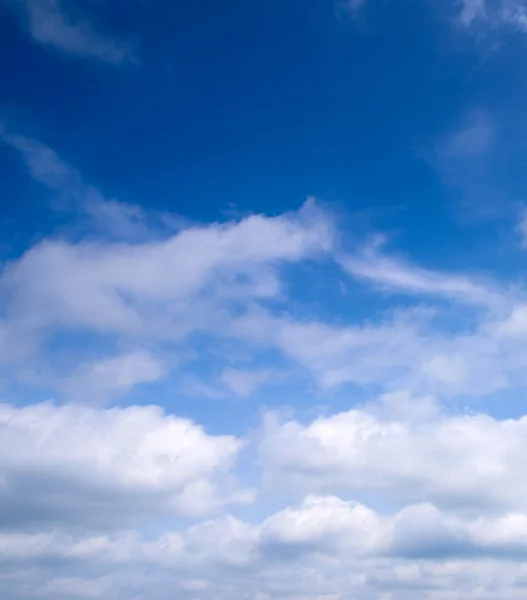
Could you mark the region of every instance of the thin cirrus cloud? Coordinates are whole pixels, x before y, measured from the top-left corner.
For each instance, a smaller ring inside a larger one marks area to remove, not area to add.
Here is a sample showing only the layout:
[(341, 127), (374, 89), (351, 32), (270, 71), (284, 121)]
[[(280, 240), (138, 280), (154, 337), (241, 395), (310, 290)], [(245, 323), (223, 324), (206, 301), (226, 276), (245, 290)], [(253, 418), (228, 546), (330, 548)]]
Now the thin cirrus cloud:
[(32, 179), (46, 188), (53, 194), (52, 208), (67, 213), (79, 214), (89, 221), (91, 227), (120, 238), (127, 239), (133, 238), (144, 239), (150, 235), (152, 226), (142, 208), (136, 205), (123, 203), (107, 197), (95, 186), (85, 182), (80, 172), (61, 158), (52, 148), (33, 138), (11, 133), (5, 125), (0, 122), (0, 140), (7, 146), (18, 152)]
[[(527, 8), (523, 0), (450, 0), (446, 2), (430, 3), (443, 10), (447, 8), (453, 24), (464, 28), (468, 31), (498, 31), (509, 30), (523, 33), (527, 31)], [(376, 0), (348, 0), (336, 5), (346, 11), (353, 16), (359, 15)]]
[(492, 28), (508, 27), (512, 30), (523, 32), (527, 32), (527, 8), (522, 0), (463, 0), (459, 16), (459, 22), (466, 27), (484, 26)]
[(11, 0), (9, 4), (26, 29), (28, 34), (35, 43), (45, 48), (55, 50), (70, 56), (79, 58), (94, 59), (115, 66), (130, 64), (136, 62), (133, 45), (128, 42), (117, 40), (98, 32), (88, 15), (84, 14), (77, 4), (68, 0)]
[(486, 218), (498, 215), (505, 205), (503, 183), (497, 176), (503, 169), (502, 156), (508, 142), (504, 126), (500, 119), (488, 111), (478, 108), (471, 108), (459, 120), (458, 124), (449, 131), (440, 135), (430, 148), (423, 153), (424, 157), (436, 171), (439, 177), (446, 187), (456, 194), (458, 201), (455, 205), (457, 214), (461, 213), (464, 217)]
[(340, 262), (345, 271), (354, 277), (379, 285), (382, 289), (386, 289), (414, 295), (443, 297), (460, 303), (498, 311), (507, 307), (507, 297), (503, 291), (495, 288), (492, 283), (484, 282), (478, 282), (476, 277), (458, 276), (454, 274), (446, 274), (417, 267), (395, 257), (388, 256), (381, 251), (385, 240), (381, 238), (377, 237), (353, 254), (344, 255), (340, 256)]
[(260, 386), (273, 377), (273, 373), (267, 370), (254, 371), (243, 369), (226, 368), (221, 375), (221, 382), (228, 388), (238, 396), (243, 397), (250, 397), (256, 390)]

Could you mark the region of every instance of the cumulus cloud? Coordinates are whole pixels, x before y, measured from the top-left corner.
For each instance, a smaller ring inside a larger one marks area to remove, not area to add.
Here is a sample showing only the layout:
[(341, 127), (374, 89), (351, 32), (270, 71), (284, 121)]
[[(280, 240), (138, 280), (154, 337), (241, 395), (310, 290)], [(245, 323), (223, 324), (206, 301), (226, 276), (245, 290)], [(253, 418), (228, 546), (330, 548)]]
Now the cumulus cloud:
[(190, 421), (164, 414), (160, 408), (151, 406), (107, 409), (96, 409), (79, 406), (61, 406), (47, 403), (18, 408), (8, 405), (0, 405), (0, 511), (4, 527), (42, 526), (59, 522), (103, 524), (108, 528), (130, 520), (166, 514), (198, 514), (217, 509), (222, 503), (221, 491), (217, 489), (216, 478), (221, 473), (226, 473), (233, 465), (241, 443), (233, 436), (210, 436), (201, 427)]
[(306, 497), (299, 507), (289, 507), (273, 515), (264, 522), (259, 531), (259, 543), (265, 553), (268, 544), (273, 552), (279, 546), (288, 551), (290, 559), (306, 554), (335, 554), (346, 559), (361, 557), (388, 556), (395, 558), (452, 558), (497, 553), (520, 557), (527, 553), (527, 516), (523, 513), (510, 513), (497, 517), (462, 518), (443, 513), (430, 503), (411, 505), (390, 516), (384, 516), (359, 503), (342, 500), (333, 496), (311, 496)]
[(116, 40), (97, 31), (87, 15), (81, 11), (77, 5), (67, 0), (10, 0), (9, 4), (20, 18), (28, 33), (34, 42), (44, 47), (53, 49), (74, 57), (94, 59), (116, 66), (136, 61), (132, 45), (127, 42)]
[(527, 488), (523, 483), (525, 476), (521, 456), (525, 450), (527, 421), (525, 417), (500, 421), (484, 414), (450, 414), (442, 412), (435, 400), (414, 398), (402, 392), (382, 397), (381, 402), (326, 417), (319, 417), (305, 426), (295, 421), (278, 422), (269, 416), (260, 449), (269, 480), (304, 487), (309, 490), (348, 489), (355, 491), (382, 493), (387, 502), (405, 503), (431, 501), (439, 506), (460, 510), (503, 509), (524, 511), (527, 504)]
[[(442, 512), (429, 503), (408, 506), (389, 517), (358, 503), (333, 496), (308, 495), (300, 504), (287, 507), (256, 523), (245, 522), (231, 516), (225, 516), (149, 540), (130, 532), (95, 536), (48, 533), (0, 535), (0, 563), (9, 562), (14, 573), (25, 566), (37, 566), (51, 560), (60, 560), (64, 574), (60, 581), (86, 581), (88, 590), (104, 582), (104, 592), (120, 598), (127, 578), (127, 591), (142, 597), (154, 577), (160, 599), (177, 589), (185, 599), (197, 591), (201, 597), (301, 598), (327, 598), (338, 592), (342, 598), (373, 598), (390, 588), (390, 598), (448, 598), (449, 587), (455, 586), (457, 597), (481, 597), (481, 587), (493, 582), (493, 590), (509, 587), (513, 592), (505, 598), (515, 598), (512, 582), (521, 580), (526, 570), (516, 560), (525, 556), (527, 549), (527, 516), (522, 513), (510, 513), (496, 517), (475, 518), (455, 516)], [(75, 568), (82, 561), (90, 561), (92, 578), (79, 575)], [(491, 562), (490, 556), (499, 557), (499, 563)]]

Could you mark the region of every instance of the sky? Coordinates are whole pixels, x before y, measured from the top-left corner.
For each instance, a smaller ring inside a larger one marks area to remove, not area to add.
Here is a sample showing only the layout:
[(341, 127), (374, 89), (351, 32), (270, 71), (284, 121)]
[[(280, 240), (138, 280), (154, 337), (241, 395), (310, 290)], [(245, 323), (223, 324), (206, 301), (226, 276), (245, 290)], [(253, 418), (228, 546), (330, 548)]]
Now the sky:
[(201, 0), (0, 0), (0, 283), (0, 597), (16, 600), (525, 600), (527, 581), (527, 111), (527, 0)]

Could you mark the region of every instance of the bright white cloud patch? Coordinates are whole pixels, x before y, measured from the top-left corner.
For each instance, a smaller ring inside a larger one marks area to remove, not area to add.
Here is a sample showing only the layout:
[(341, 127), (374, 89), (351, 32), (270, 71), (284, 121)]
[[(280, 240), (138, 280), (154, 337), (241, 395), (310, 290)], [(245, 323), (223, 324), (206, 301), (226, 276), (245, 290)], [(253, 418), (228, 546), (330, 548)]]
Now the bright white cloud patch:
[(433, 400), (416, 398), (400, 393), (384, 397), (381, 402), (326, 417), (320, 417), (305, 426), (295, 421), (280, 423), (269, 417), (260, 450), (270, 481), (281, 487), (286, 481), (293, 487), (320, 491), (345, 488), (356, 492), (380, 492), (387, 504), (431, 501), (438, 505), (457, 510), (502, 509), (525, 510), (527, 506), (527, 487), (521, 483), (527, 479), (521, 458), (527, 443), (527, 422), (526, 418), (500, 421), (483, 414), (446, 415)]
[(106, 527), (118, 526), (123, 522), (154, 518), (159, 515), (204, 513), (218, 508), (222, 503), (221, 490), (217, 490), (216, 479), (221, 473), (223, 477), (233, 465), (241, 444), (234, 436), (209, 436), (197, 425), (187, 420), (165, 415), (159, 407), (145, 407), (115, 408), (106, 410), (69, 406), (62, 407), (47, 403), (20, 408), (0, 405), (0, 510), (4, 527), (22, 527), (36, 524), (40, 529), (48, 523), (102, 524)]

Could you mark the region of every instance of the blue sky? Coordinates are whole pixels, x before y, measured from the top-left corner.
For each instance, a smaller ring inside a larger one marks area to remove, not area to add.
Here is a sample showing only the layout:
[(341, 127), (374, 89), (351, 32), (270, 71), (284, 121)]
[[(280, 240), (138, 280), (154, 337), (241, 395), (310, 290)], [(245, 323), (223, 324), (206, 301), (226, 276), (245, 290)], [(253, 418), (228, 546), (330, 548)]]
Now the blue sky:
[(527, 7), (525, 0), (320, 0), (165, 2), (90, 0), (6, 0), (0, 4), (1, 91), (0, 128), (0, 594), (8, 600), (67, 599), (148, 600), (484, 600), (524, 598), (527, 546), (527, 411), (527, 296), (526, 289), (527, 207), (525, 203)]

